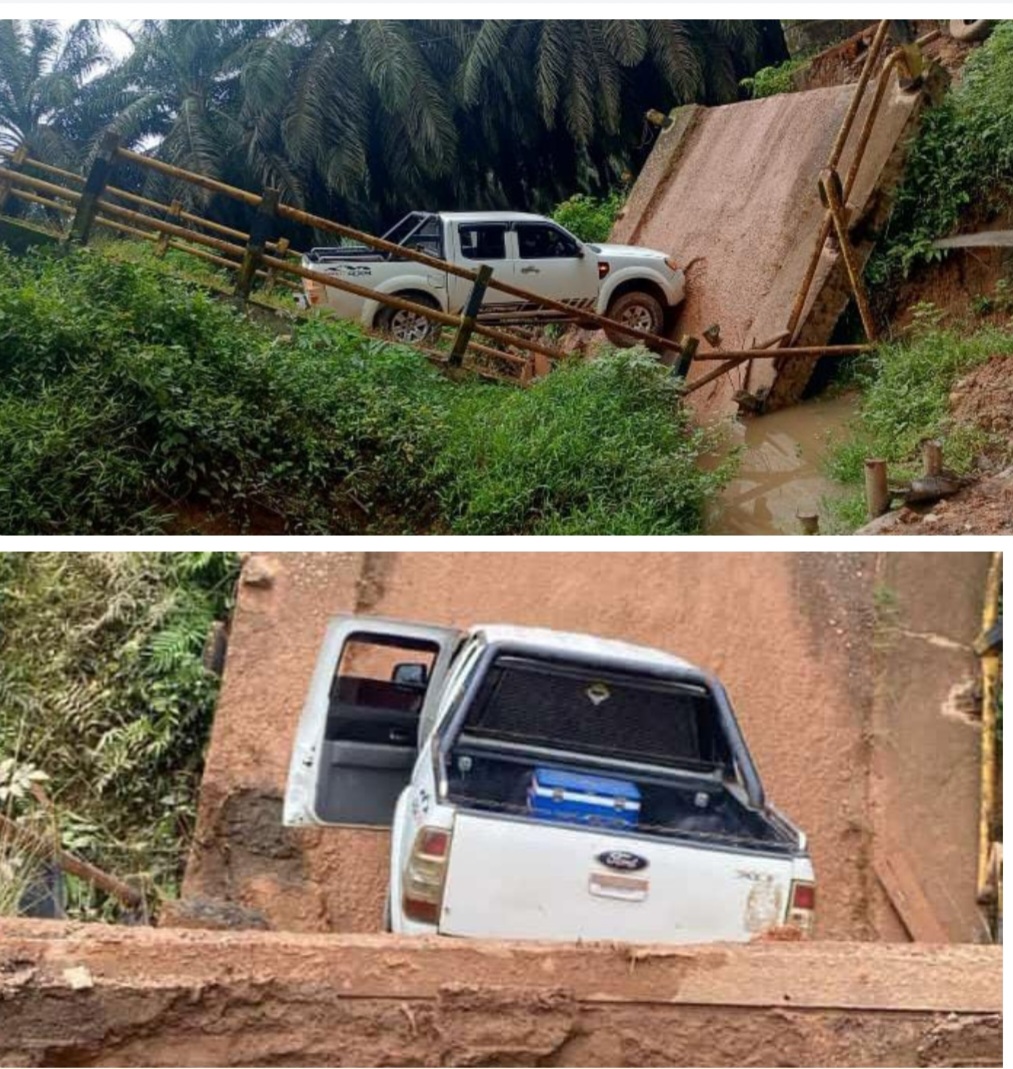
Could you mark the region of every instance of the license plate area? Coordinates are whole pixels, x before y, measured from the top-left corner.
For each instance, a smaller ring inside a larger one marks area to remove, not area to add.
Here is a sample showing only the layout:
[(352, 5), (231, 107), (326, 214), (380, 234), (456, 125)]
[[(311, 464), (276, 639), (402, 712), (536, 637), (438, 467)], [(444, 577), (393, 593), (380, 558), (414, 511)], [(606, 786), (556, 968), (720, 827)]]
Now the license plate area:
[(646, 878), (610, 874), (592, 873), (589, 877), (588, 890), (592, 896), (632, 902), (641, 902), (646, 900), (650, 883)]

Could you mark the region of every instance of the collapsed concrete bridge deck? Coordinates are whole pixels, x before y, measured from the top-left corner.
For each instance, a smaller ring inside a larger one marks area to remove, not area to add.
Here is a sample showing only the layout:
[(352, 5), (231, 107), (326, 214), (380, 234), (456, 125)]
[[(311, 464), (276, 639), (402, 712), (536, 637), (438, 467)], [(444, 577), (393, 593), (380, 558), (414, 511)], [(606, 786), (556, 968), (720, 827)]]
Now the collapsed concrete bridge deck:
[[(824, 216), (818, 185), (856, 92), (855, 85), (840, 85), (715, 107), (691, 105), (673, 111), (671, 125), (661, 133), (613, 231), (612, 240), (663, 249), (687, 268), (687, 298), (679, 313), (675, 333), (701, 337), (710, 326), (720, 326), (720, 343), (701, 342), (699, 351), (762, 348), (789, 329), (792, 309), (818, 240)], [(907, 147), (929, 91), (901, 88), (894, 73), (886, 72), (882, 104), (872, 117), (867, 143), (862, 140), (863, 128), (873, 108), (873, 91), (865, 92), (836, 169), (844, 177), (857, 157), (858, 166), (845, 209), (856, 261), (863, 266), (889, 213), (891, 197), (901, 175)], [(759, 359), (739, 365), (692, 396), (696, 408), (719, 416), (734, 411), (737, 390), (762, 397), (768, 409), (799, 401), (815, 365), (815, 358), (783, 360)], [(789, 340), (799, 346), (826, 345), (852, 294), (839, 246), (833, 240), (824, 247), (799, 320)], [(710, 362), (691, 369), (690, 384), (715, 369)], [(926, 83), (934, 86), (943, 75), (934, 67)]]
[(961, 713), (961, 697), (976, 681), (979, 664), (970, 646), (978, 632), (989, 554), (610, 554), (333, 553), (252, 555), (244, 565), (225, 674), (202, 786), (198, 824), (183, 891), (199, 915), (170, 917), (168, 923), (201, 923), (204, 904), (229, 903), (249, 912), (246, 918), (280, 930), (363, 932), (379, 930), (388, 880), (389, 833), (383, 829), (282, 827), (281, 804), (296, 725), (328, 618), (336, 613), (360, 613), (464, 626), (496, 620), (594, 633), (664, 647), (716, 672), (727, 686), (771, 800), (807, 832), (819, 883), (817, 937), (844, 940), (976, 941), (985, 937), (975, 889), (981, 720)]
[(259, 932), (230, 933), (114, 928), (31, 921), (0, 921), (0, 1065), (705, 1065), (1001, 1065), (1002, 948), (776, 943), (673, 948), (617, 945), (569, 946)]

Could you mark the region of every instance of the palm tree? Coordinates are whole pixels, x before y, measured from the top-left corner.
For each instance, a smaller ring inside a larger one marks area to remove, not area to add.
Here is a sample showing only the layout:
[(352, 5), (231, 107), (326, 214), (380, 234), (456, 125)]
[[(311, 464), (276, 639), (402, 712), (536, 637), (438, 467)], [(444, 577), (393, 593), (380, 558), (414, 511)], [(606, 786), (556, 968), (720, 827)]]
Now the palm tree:
[(75, 163), (81, 147), (75, 143), (77, 110), (88, 91), (87, 81), (109, 59), (99, 37), (97, 24), (91, 20), (79, 20), (62, 32), (57, 22), (44, 20), (0, 20), (0, 150), (11, 154), (23, 145), (31, 154), (51, 162), (66, 165)]
[[(261, 20), (146, 20), (133, 38), (134, 51), (93, 85), (90, 103), (94, 123), (118, 133), (126, 144), (155, 151), (159, 158), (185, 169), (226, 180), (250, 183), (251, 179), (299, 186), (284, 160), (250, 138), (242, 118), (241, 76), (246, 60), (278, 24)], [(147, 182), (161, 198), (177, 198), (186, 206), (207, 203), (207, 195), (188, 184), (175, 184), (158, 177)]]

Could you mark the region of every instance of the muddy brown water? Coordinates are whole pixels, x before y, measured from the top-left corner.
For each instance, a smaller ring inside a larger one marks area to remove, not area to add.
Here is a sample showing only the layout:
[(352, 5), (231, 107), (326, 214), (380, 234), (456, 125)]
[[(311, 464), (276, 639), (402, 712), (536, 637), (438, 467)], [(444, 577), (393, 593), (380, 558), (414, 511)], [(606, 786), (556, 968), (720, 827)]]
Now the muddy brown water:
[(824, 513), (824, 500), (843, 493), (842, 488), (823, 472), (823, 463), (831, 438), (841, 438), (857, 412), (858, 395), (850, 393), (824, 399), (819, 398), (766, 415), (730, 422), (724, 456), (738, 447), (741, 453), (736, 475), (713, 505), (706, 530), (711, 534), (744, 535), (801, 533), (798, 514)]

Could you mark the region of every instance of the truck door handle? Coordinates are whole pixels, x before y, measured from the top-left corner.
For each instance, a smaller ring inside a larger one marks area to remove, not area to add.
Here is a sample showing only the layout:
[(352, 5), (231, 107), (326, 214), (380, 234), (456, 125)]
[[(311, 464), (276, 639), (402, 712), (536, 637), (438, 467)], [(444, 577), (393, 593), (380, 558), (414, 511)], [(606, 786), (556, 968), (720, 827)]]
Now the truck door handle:
[(532, 266), (528, 266), (521, 269), (521, 273), (525, 274), (532, 273), (540, 273), (540, 269), (536, 267)]

